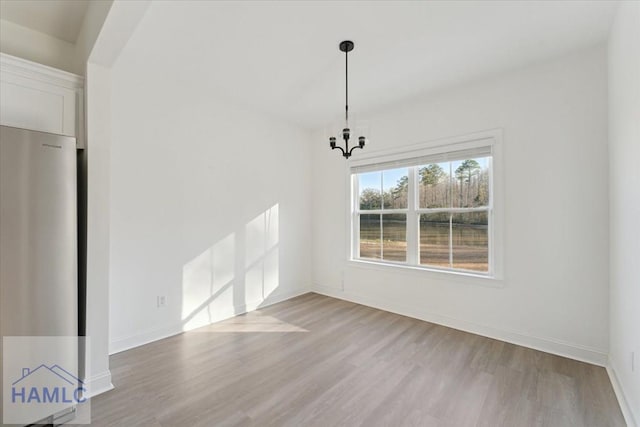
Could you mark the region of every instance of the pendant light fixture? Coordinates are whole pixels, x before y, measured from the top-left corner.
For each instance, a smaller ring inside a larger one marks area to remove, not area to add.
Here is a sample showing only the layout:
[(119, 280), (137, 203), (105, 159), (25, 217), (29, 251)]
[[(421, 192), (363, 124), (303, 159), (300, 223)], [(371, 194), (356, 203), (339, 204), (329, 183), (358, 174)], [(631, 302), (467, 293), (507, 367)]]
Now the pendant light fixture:
[(345, 53), (345, 125), (342, 131), (342, 138), (345, 144), (344, 148), (336, 145), (337, 137), (329, 137), (331, 150), (338, 148), (342, 152), (343, 156), (347, 159), (351, 156), (354, 149), (358, 148), (363, 149), (364, 147), (366, 139), (363, 135), (358, 137), (358, 144), (349, 149), (349, 140), (351, 131), (349, 127), (348, 92), (348, 53), (354, 49), (354, 42), (346, 40), (341, 42), (339, 45), (339, 50)]

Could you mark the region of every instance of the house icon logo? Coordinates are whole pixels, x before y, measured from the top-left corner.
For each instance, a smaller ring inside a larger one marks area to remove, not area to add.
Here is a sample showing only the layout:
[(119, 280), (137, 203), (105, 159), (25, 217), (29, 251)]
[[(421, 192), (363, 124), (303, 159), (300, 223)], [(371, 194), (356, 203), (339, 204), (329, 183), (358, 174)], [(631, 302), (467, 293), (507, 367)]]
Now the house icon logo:
[(91, 424), (91, 381), (86, 380), (80, 369), (84, 367), (87, 372), (91, 372), (91, 368), (88, 364), (91, 358), (87, 351), (91, 347), (86, 337), (70, 336), (2, 336), (2, 355), (0, 362), (1, 400), (0, 405), (0, 424), (5, 425), (62, 425), (72, 420), (75, 425)]
[(11, 388), (11, 403), (16, 404), (77, 404), (86, 402), (86, 395), (87, 391), (82, 380), (81, 380), (60, 366), (56, 364), (49, 366), (42, 364), (33, 369), (23, 367), (21, 377), (12, 383)]

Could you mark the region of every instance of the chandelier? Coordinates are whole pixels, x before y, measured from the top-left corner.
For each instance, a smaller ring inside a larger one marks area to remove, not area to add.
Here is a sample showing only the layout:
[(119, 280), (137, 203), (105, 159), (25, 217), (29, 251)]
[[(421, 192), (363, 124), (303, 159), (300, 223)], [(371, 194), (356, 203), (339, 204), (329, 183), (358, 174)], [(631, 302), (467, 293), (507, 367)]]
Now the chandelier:
[(336, 145), (337, 137), (331, 137), (329, 138), (331, 150), (338, 148), (342, 152), (343, 156), (347, 159), (351, 156), (354, 149), (358, 148), (363, 149), (364, 147), (366, 139), (363, 135), (358, 137), (358, 144), (349, 149), (349, 140), (351, 131), (349, 127), (348, 93), (348, 53), (354, 49), (354, 42), (346, 40), (339, 43), (339, 50), (345, 53), (345, 125), (342, 131), (342, 138), (344, 141), (344, 148)]

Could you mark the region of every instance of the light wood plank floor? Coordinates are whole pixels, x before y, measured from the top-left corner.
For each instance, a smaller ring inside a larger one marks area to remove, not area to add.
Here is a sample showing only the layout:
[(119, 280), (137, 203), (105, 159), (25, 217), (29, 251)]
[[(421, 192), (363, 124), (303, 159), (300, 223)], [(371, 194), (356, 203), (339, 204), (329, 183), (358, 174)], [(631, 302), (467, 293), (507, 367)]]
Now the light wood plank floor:
[(115, 389), (92, 400), (92, 425), (101, 426), (395, 426), (625, 426), (607, 374), (603, 368), (363, 306), (311, 293), (257, 311), (121, 353), (110, 357)]

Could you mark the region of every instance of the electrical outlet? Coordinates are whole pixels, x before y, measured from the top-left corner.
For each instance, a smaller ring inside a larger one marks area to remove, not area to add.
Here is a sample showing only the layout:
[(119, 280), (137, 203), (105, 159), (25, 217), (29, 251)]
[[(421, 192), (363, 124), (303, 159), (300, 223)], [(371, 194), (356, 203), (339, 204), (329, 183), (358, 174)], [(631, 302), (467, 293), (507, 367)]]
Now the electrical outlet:
[(159, 308), (168, 306), (167, 305), (167, 300), (166, 296), (162, 295), (158, 296), (157, 297), (157, 307)]

